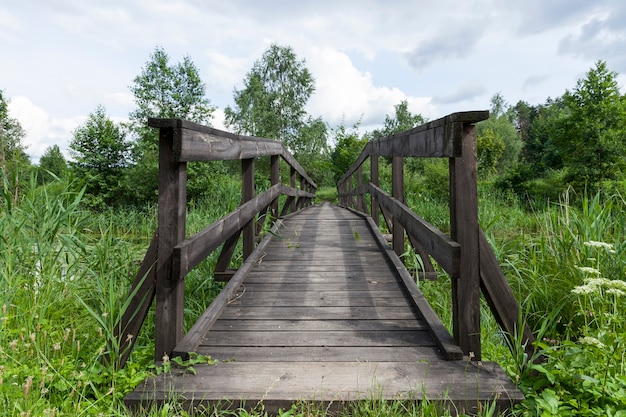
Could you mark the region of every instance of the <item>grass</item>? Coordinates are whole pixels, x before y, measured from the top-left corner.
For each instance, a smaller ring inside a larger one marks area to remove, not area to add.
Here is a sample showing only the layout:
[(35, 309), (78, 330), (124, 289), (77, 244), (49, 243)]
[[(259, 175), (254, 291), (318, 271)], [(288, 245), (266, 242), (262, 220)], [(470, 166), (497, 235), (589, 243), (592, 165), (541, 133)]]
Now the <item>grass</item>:
[[(66, 183), (41, 188), (33, 182), (16, 205), (5, 194), (0, 201), (0, 415), (60, 416), (65, 415), (129, 415), (121, 399), (149, 374), (157, 371), (152, 364), (152, 315), (148, 318), (126, 367), (122, 370), (99, 362), (106, 351), (117, 357), (119, 348), (112, 336), (113, 327), (124, 306), (129, 286), (156, 226), (155, 207), (95, 213), (85, 211), (81, 205), (82, 194)], [(626, 415), (626, 366), (623, 353), (626, 349), (626, 328), (623, 317), (626, 256), (624, 199), (620, 195), (579, 197), (574, 205), (566, 193), (561, 200), (543, 209), (530, 210), (485, 186), (480, 189), (480, 221), (522, 306), (525, 318), (540, 336), (536, 349), (548, 359), (541, 366), (520, 354), (512, 356), (486, 304), (481, 307), (484, 360), (498, 360), (525, 393), (527, 400), (513, 412), (520, 415)], [(187, 328), (221, 289), (221, 285), (205, 278), (211, 274), (215, 260), (213, 256), (186, 277), (186, 302), (185, 321)], [(197, 202), (188, 208), (188, 234), (198, 230), (240, 204), (238, 187), (225, 182), (222, 194), (214, 198), (220, 205)], [(430, 403), (383, 402), (372, 400), (356, 404), (341, 415), (433, 416), (447, 414)], [(446, 325), (451, 322), (450, 282), (443, 276), (436, 281), (420, 282), (421, 288)], [(406, 200), (419, 214), (445, 229), (448, 215), (439, 198), (409, 193)], [(311, 404), (296, 404), (281, 415), (296, 416), (326, 415)], [(148, 415), (169, 416), (186, 414), (174, 403), (150, 410)], [(253, 412), (223, 410), (222, 415), (265, 415), (262, 408)], [(323, 200), (335, 198), (330, 190), (322, 191)], [(494, 415), (488, 404), (481, 415)], [(233, 266), (240, 262), (240, 250), (236, 253)]]

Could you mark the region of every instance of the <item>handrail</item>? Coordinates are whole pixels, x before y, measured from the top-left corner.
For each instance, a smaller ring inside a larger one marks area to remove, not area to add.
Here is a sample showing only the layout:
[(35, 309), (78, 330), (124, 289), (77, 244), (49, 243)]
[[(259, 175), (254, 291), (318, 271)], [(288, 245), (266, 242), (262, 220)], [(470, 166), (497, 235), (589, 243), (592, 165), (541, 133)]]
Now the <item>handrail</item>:
[[(433, 257), (450, 276), (452, 281), (453, 334), (465, 354), (479, 361), (481, 357), (480, 332), (480, 291), (484, 292), (492, 311), (505, 331), (514, 336), (518, 321), (519, 307), (497, 262), (480, 229), (478, 218), (476, 143), (476, 132), (474, 124), (489, 117), (489, 111), (472, 111), (452, 114), (406, 131), (368, 142), (354, 163), (337, 184), (339, 204), (369, 214), (363, 195), (370, 194), (371, 219), (378, 225), (380, 210), (393, 235), (393, 249), (399, 257), (404, 253), (405, 230), (416, 252), (420, 254), (425, 266), (425, 273), (434, 272), (429, 257)], [(450, 238), (412, 212), (404, 202), (403, 157), (449, 157), (450, 175)], [(379, 187), (378, 160), (379, 156), (392, 157), (392, 195), (387, 194)], [(371, 170), (369, 183), (363, 184), (362, 165), (369, 157)], [(532, 334), (526, 325), (523, 332), (525, 340), (532, 341)]]
[[(142, 263), (142, 268), (131, 289), (130, 302), (121, 320), (116, 326), (116, 336), (120, 342), (121, 352), (118, 366), (123, 366), (132, 348), (136, 334), (142, 326), (152, 300), (156, 297), (155, 352), (155, 361), (160, 361), (164, 354), (171, 355), (183, 335), (184, 289), (184, 276), (211, 253), (223, 244), (215, 272), (222, 272), (229, 264), (238, 240), (242, 235), (244, 260), (253, 252), (256, 240), (257, 218), (261, 218), (269, 209), (274, 219), (309, 206), (315, 196), (316, 185), (293, 156), (281, 142), (274, 140), (234, 134), (180, 119), (167, 119), (149, 118), (147, 126), (159, 128), (159, 170), (158, 231)], [(193, 161), (213, 161), (218, 160), (242, 160), (242, 201), (240, 207), (194, 235), (186, 239), (186, 195), (187, 163)], [(256, 196), (254, 190), (254, 160), (260, 157), (270, 157), (270, 189)], [(280, 157), (290, 166), (289, 185), (282, 184), (280, 179), (279, 162)], [(283, 208), (279, 210), (279, 195), (287, 195)]]

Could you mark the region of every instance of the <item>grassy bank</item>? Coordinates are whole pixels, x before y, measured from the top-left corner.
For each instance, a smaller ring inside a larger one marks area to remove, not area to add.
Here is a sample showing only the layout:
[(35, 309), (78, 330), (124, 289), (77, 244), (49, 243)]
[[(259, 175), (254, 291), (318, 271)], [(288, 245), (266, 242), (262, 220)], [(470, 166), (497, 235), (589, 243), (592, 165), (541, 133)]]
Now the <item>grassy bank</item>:
[[(154, 370), (152, 363), (152, 315), (142, 332), (137, 336), (137, 346), (123, 371), (99, 362), (106, 351), (117, 357), (119, 350), (112, 336), (114, 325), (123, 310), (128, 288), (157, 224), (155, 208), (98, 213), (87, 212), (80, 206), (82, 195), (70, 184), (57, 183), (43, 188), (33, 183), (18, 204), (1, 197), (0, 229), (0, 415), (60, 416), (65, 415), (129, 415), (122, 402), (123, 396)], [(626, 415), (626, 366), (624, 356), (626, 337), (623, 315), (626, 286), (625, 202), (620, 196), (580, 198), (580, 205), (570, 204), (566, 195), (558, 202), (538, 211), (520, 206), (515, 199), (499, 195), (487, 186), (480, 189), (480, 219), (523, 309), (526, 320), (539, 335), (537, 349), (547, 360), (540, 366), (522, 354), (512, 355), (487, 308), (482, 308), (484, 359), (499, 361), (528, 397), (515, 412), (521, 415)], [(212, 257), (187, 276), (185, 324), (188, 328), (222, 287), (206, 277), (210, 275), (215, 261)], [(226, 182), (210, 204), (197, 203), (189, 208), (188, 229), (194, 232), (238, 205), (239, 188)], [(432, 416), (441, 414), (432, 404), (383, 403), (372, 401), (357, 405), (345, 414), (358, 415)], [(437, 198), (418, 194), (406, 196), (411, 207), (445, 231), (448, 213)], [(437, 281), (419, 284), (445, 322), (450, 322), (449, 282), (444, 276)], [(325, 410), (314, 410), (313, 405), (297, 404), (284, 415), (323, 415)], [(173, 404), (152, 413), (161, 416), (185, 414)], [(327, 189), (324, 199), (334, 199), (332, 191)], [(488, 406), (482, 415), (492, 415)]]

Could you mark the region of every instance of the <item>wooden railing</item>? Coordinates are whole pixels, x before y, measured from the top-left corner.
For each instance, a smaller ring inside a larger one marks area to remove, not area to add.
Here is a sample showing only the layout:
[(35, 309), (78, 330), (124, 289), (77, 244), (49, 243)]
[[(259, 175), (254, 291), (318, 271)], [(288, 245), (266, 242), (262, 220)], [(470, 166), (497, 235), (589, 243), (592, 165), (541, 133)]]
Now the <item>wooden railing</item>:
[[(155, 361), (160, 361), (164, 354), (171, 355), (177, 343), (183, 338), (184, 278), (188, 272), (223, 244), (215, 269), (215, 276), (229, 275), (227, 269), (239, 239), (242, 235), (244, 260), (254, 251), (256, 236), (267, 211), (275, 218), (310, 205), (315, 195), (316, 185), (280, 141), (233, 134), (179, 119), (149, 119), (148, 125), (159, 129), (159, 170), (158, 229), (146, 254), (131, 290), (130, 302), (115, 330), (120, 346), (119, 365), (123, 367), (152, 302), (156, 296)], [(187, 163), (193, 161), (212, 161), (217, 160), (242, 160), (242, 202), (239, 208), (192, 236), (186, 238), (186, 195)], [(269, 157), (271, 188), (255, 197), (254, 171), (255, 158)], [(282, 184), (280, 178), (280, 157), (290, 166), (290, 186)], [(287, 196), (281, 210), (278, 203), (280, 194)]]
[[(368, 142), (355, 162), (338, 183), (339, 204), (369, 214), (378, 226), (381, 213), (392, 235), (392, 247), (399, 257), (405, 252), (405, 232), (416, 253), (420, 254), (424, 267), (422, 274), (428, 276), (436, 273), (430, 260), (431, 256), (451, 278), (452, 284), (453, 336), (465, 354), (475, 360), (481, 360), (480, 321), (480, 299), (481, 289), (497, 320), (507, 334), (517, 336), (520, 323), (519, 307), (490, 246), (478, 223), (476, 132), (474, 124), (489, 117), (488, 111), (472, 111), (452, 114), (404, 132)], [(446, 235), (417, 215), (405, 204), (404, 176), (403, 169), (405, 157), (436, 157), (449, 159), (450, 223), (450, 236)], [(379, 160), (380, 156), (392, 158), (392, 173), (391, 196), (382, 190), (379, 183)], [(524, 342), (528, 351), (532, 351), (533, 336), (527, 326), (523, 325)], [(362, 165), (368, 158), (370, 162), (370, 182), (363, 183)], [(370, 213), (365, 198), (367, 193), (370, 197)]]

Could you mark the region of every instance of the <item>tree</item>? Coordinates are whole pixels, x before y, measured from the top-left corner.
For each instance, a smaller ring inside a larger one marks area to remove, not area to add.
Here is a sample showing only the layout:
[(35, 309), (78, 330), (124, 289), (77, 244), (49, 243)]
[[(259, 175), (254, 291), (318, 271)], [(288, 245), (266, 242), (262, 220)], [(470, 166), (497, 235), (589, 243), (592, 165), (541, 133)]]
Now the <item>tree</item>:
[(367, 141), (366, 139), (359, 138), (358, 128), (360, 124), (360, 120), (352, 126), (352, 128), (348, 130), (343, 122), (332, 132), (336, 144), (331, 154), (331, 158), (334, 173), (335, 183), (337, 183), (348, 170), (360, 154)]
[(25, 132), (19, 122), (19, 121), (9, 116), (8, 109), (8, 99), (5, 100), (2, 89), (0, 91), (0, 173), (4, 191), (15, 203), (18, 200), (20, 187), (25, 183), (25, 179), (30, 173), (30, 160), (25, 151), (26, 147), (21, 143), (25, 136)]
[(503, 173), (512, 167), (517, 163), (522, 146), (520, 135), (513, 122), (514, 113), (510, 110), (508, 105), (500, 93), (496, 93), (492, 98), (489, 119), (477, 124), (477, 155), (478, 161), (488, 163), (484, 166), (479, 166), (479, 171), (486, 175), (497, 173)]
[[(299, 61), (291, 48), (273, 44), (264, 53), (260, 60), (256, 61), (244, 81), (244, 88), (240, 90), (234, 89), (234, 107), (225, 108), (226, 124), (238, 133), (280, 140), (298, 157), (299, 154), (313, 154), (326, 145), (326, 137), (321, 135), (320, 120), (307, 117), (305, 106), (314, 91), (314, 80), (303, 60)], [(311, 136), (312, 131), (317, 134)]]
[(626, 149), (626, 99), (620, 94), (616, 72), (610, 71), (604, 61), (599, 61), (586, 74), (585, 78), (578, 80), (576, 87), (573, 91), (566, 91), (563, 98), (567, 113), (562, 121), (560, 134), (554, 137), (554, 143), (562, 150), (563, 164), (568, 173), (568, 182), (580, 188), (587, 187), (593, 190), (605, 180), (616, 180), (622, 176), (626, 167), (624, 156)]
[(106, 115), (106, 111), (103, 106), (99, 106), (88, 117), (87, 121), (73, 132), (73, 138), (70, 143), (70, 154), (74, 160), (72, 166), (77, 177), (84, 180), (88, 204), (95, 208), (99, 208), (119, 202), (122, 192), (122, 187), (125, 170), (128, 166), (131, 144), (125, 140), (125, 134), (120, 126), (116, 124)]
[(427, 121), (420, 113), (412, 114), (408, 109), (408, 104), (407, 100), (402, 100), (400, 103), (394, 106), (395, 114), (393, 117), (386, 115), (384, 125), (382, 130), (375, 131), (373, 134), (374, 137), (382, 137), (408, 130), (425, 123)]
[[(130, 90), (134, 95), (137, 109), (130, 113), (131, 129), (136, 135), (137, 141), (133, 149), (133, 158), (134, 164), (129, 178), (142, 178), (141, 184), (131, 184), (133, 191), (132, 199), (139, 203), (156, 200), (158, 185), (158, 130), (147, 127), (147, 119), (151, 117), (158, 118), (179, 118), (206, 125), (210, 125), (215, 108), (206, 97), (206, 88), (199, 75), (199, 71), (189, 56), (185, 56), (182, 62), (170, 65), (169, 57), (162, 47), (157, 46), (140, 74), (135, 78)], [(206, 181), (206, 176), (201, 166), (206, 170), (206, 164), (188, 163), (188, 175), (191, 191), (207, 188), (201, 184)], [(194, 192), (187, 194), (191, 198), (198, 197)]]
[(66, 174), (68, 169), (67, 162), (58, 145), (54, 145), (47, 148), (44, 153), (40, 158), (39, 163), (39, 178), (40, 183), (50, 182), (56, 178), (63, 178)]

